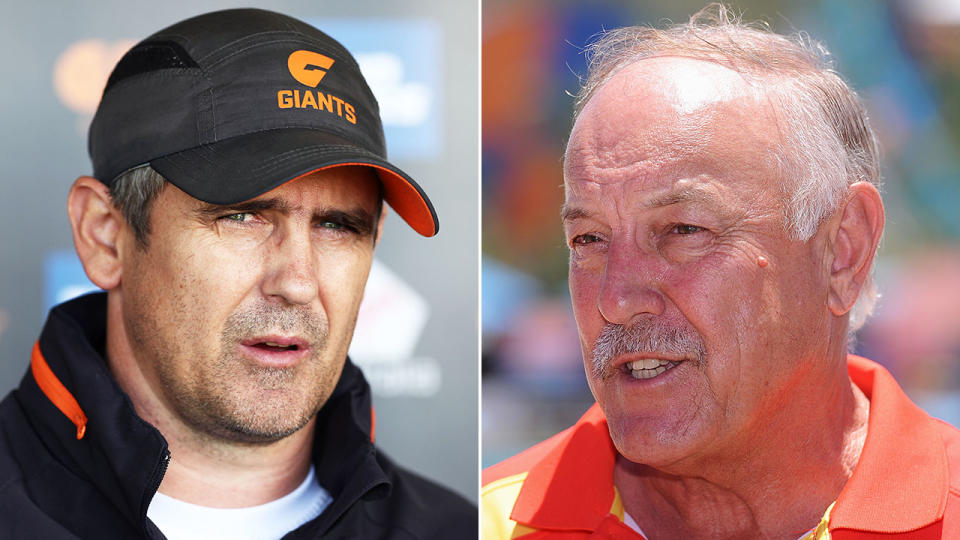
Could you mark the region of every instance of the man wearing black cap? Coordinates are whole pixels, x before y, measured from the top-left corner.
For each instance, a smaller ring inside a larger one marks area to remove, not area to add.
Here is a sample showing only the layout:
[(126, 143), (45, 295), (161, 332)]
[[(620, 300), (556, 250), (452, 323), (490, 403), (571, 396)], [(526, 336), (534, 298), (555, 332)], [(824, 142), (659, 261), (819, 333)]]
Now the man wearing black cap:
[(387, 161), (377, 104), (351, 55), (327, 35), (295, 19), (262, 10), (244, 9), (205, 14), (164, 29), (133, 47), (113, 69), (90, 129), (89, 148), (95, 176), (76, 179), (67, 201), (76, 249), (91, 280), (108, 292), (81, 298), (52, 309), (20, 387), (0, 403), (0, 534), (5, 538), (468, 538), (476, 535), (476, 509), (458, 496), (396, 466), (373, 445), (374, 427), (368, 383), (346, 356), (387, 203), (422, 236), (436, 235), (438, 219), (427, 196), (411, 178)]

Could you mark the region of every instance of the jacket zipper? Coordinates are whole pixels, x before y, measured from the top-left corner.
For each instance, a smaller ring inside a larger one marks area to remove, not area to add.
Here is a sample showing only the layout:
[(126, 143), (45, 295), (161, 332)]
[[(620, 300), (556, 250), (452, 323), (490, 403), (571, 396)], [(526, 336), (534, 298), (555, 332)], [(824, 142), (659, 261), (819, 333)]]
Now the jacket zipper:
[(149, 503), (157, 492), (164, 477), (170, 461), (171, 455), (168, 449), (164, 447), (162, 458), (154, 472), (150, 488), (148, 492), (149, 496), (144, 499), (143, 508), (141, 508), (141, 515), (143, 519), (143, 524), (145, 536), (149, 537), (149, 532), (146, 528), (147, 516), (147, 512), (149, 507)]

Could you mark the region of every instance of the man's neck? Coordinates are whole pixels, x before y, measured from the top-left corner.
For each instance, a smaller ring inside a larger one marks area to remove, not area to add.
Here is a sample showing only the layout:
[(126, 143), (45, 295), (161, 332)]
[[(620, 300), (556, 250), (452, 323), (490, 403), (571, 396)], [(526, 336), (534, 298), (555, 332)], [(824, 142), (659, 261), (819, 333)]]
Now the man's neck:
[(295, 433), (279, 441), (265, 445), (236, 444), (204, 442), (188, 435), (178, 438), (164, 433), (170, 447), (171, 461), (159, 489), (161, 493), (186, 502), (210, 507), (235, 508), (254, 506), (278, 499), (291, 492), (302, 483), (309, 470), (315, 418)]
[(198, 432), (187, 425), (167, 408), (159, 405), (159, 398), (146, 384), (135, 384), (127, 377), (127, 386), (121, 384), (130, 396), (138, 415), (158, 429), (167, 441), (171, 459), (158, 491), (173, 498), (198, 505), (223, 508), (238, 508), (259, 505), (275, 500), (293, 491), (306, 477), (310, 466), (316, 418), (312, 418), (307, 424), (294, 433), (279, 440), (267, 443), (237, 442)]
[(804, 419), (789, 429), (777, 422), (758, 437), (752, 447), (703, 460), (698, 466), (665, 472), (618, 457), (614, 472), (614, 482), (620, 493), (626, 510), (636, 521), (650, 540), (666, 538), (765, 538), (794, 540), (817, 524), (828, 506), (835, 500), (851, 475), (860, 455), (866, 435), (869, 402), (862, 392), (851, 383), (830, 395), (813, 394), (809, 407), (805, 412), (792, 411), (786, 414), (802, 414)]
[[(158, 429), (167, 441), (171, 457), (167, 470), (159, 487), (161, 493), (182, 501), (205, 506), (224, 508), (239, 508), (259, 505), (278, 499), (291, 492), (303, 482), (309, 472), (316, 417), (292, 434), (274, 442), (264, 443), (237, 442), (198, 432), (179, 418), (163, 400), (133, 359), (133, 352), (123, 336), (125, 329), (117, 307), (108, 310), (107, 341), (107, 360), (112, 373), (120, 386), (130, 398), (138, 415)], [(119, 302), (115, 297), (107, 301)]]

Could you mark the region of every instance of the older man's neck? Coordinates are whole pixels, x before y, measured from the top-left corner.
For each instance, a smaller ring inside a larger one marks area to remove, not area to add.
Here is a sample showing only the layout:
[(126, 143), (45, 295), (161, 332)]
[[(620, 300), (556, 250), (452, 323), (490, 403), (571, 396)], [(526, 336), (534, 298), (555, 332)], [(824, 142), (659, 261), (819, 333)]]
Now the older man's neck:
[(614, 472), (614, 480), (628, 513), (634, 518), (649, 540), (668, 538), (706, 539), (731, 538), (761, 538), (794, 540), (817, 525), (827, 507), (835, 501), (858, 461), (866, 436), (869, 402), (862, 392), (851, 383), (829, 395), (812, 395), (805, 411), (790, 411), (785, 414), (802, 415), (803, 420), (788, 430), (780, 422), (773, 422), (767, 431), (758, 435), (753, 446), (719, 454), (679, 468), (662, 471), (618, 457)]

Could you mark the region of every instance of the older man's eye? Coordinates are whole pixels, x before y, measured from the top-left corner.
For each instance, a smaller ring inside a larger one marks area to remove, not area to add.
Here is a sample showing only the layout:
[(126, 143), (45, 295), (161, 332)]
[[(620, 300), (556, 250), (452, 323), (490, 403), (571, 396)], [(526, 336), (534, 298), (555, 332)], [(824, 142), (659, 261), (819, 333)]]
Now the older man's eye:
[(675, 234), (684, 235), (690, 235), (704, 230), (703, 228), (694, 225), (684, 224), (677, 224), (672, 227), (671, 232)]
[(595, 243), (601, 240), (596, 236), (591, 234), (583, 234), (575, 236), (571, 240), (571, 244), (574, 246), (585, 245)]

